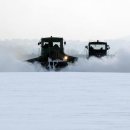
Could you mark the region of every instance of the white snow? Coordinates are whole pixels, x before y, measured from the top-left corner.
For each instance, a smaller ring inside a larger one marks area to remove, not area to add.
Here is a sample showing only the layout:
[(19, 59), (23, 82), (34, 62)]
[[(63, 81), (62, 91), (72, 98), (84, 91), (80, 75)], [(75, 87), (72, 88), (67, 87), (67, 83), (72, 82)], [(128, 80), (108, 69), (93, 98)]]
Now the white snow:
[[(118, 39), (120, 40), (112, 40), (108, 41), (108, 45), (109, 44), (111, 48), (109, 52), (108, 53), (109, 56), (101, 59), (94, 58), (87, 59), (87, 49), (85, 49), (85, 46), (88, 45), (88, 41), (84, 42), (78, 41), (68, 41), (66, 46), (65, 47), (65, 53), (73, 56), (77, 56), (78, 57), (78, 61), (74, 64), (69, 65), (68, 67), (60, 71), (65, 72), (63, 71), (72, 72), (130, 72), (130, 45), (130, 40), (124, 40)], [(26, 62), (26, 60), (40, 56), (40, 46), (37, 45), (38, 41), (39, 40), (24, 40), (17, 39), (13, 40), (7, 40), (1, 41), (0, 39), (0, 72), (42, 72), (48, 71), (42, 67), (41, 66), (41, 65), (37, 63), (33, 64)]]
[(0, 130), (130, 130), (130, 74), (122, 73), (47, 73), (0, 73)]

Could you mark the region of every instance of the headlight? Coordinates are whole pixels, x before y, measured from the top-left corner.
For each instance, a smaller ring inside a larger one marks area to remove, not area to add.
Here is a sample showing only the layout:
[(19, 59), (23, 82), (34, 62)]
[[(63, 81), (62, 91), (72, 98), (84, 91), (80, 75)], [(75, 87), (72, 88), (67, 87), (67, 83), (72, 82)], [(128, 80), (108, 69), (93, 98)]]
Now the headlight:
[(68, 56), (64, 56), (63, 61), (67, 61), (68, 60)]

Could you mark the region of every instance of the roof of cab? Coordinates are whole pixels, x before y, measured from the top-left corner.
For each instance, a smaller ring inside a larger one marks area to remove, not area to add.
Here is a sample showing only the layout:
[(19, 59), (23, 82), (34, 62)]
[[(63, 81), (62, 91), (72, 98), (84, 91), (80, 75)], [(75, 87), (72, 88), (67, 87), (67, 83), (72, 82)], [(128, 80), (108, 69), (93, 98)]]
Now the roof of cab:
[(106, 42), (101, 42), (98, 40), (95, 42), (89, 42), (89, 44), (100, 44), (103, 45), (108, 43)]
[(52, 42), (50, 41), (57, 42), (63, 41), (63, 38), (59, 37), (51, 37), (53, 36), (49, 37), (43, 38), (40, 40), (46, 42)]

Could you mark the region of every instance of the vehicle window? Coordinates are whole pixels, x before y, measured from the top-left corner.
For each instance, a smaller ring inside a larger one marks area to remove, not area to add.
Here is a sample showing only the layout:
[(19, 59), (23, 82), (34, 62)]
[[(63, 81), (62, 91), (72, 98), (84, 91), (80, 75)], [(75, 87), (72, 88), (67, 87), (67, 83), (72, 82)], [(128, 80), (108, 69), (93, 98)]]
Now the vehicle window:
[(49, 44), (48, 42), (44, 42), (44, 45)]
[(90, 45), (90, 48), (93, 48), (94, 50), (98, 50), (102, 49), (105, 50), (105, 45)]
[(57, 46), (60, 47), (60, 42), (53, 42), (53, 46), (55, 45), (59, 45)]

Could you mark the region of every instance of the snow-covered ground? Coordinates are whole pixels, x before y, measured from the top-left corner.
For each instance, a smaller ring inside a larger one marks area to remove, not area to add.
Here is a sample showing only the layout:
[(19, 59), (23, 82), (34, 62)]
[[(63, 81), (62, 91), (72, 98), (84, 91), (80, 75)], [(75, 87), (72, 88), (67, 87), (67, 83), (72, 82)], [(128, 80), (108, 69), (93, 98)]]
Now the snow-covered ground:
[(130, 130), (130, 74), (122, 73), (47, 73), (0, 73), (0, 130)]

